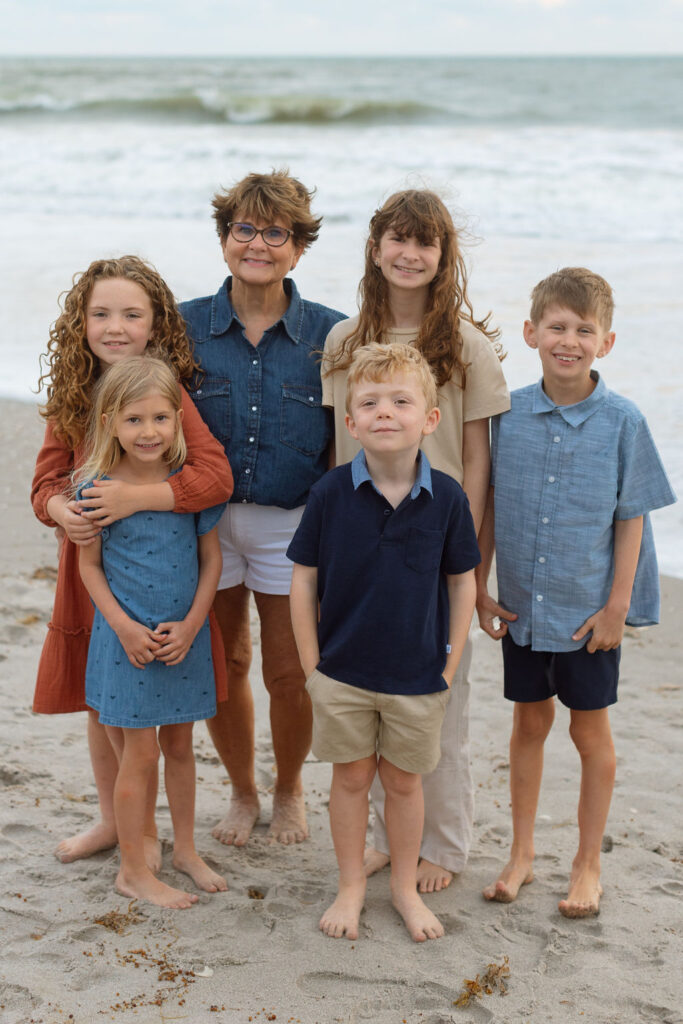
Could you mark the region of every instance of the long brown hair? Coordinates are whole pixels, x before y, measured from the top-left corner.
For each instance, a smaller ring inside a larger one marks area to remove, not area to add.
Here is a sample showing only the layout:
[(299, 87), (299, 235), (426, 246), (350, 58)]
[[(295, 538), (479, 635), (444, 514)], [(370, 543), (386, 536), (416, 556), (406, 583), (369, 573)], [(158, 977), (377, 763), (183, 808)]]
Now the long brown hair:
[(366, 245), (364, 274), (359, 286), (360, 315), (356, 328), (343, 342), (338, 352), (330, 357), (326, 374), (348, 368), (354, 350), (372, 341), (387, 343), (387, 333), (391, 328), (388, 285), (381, 271), (374, 263), (373, 253), (385, 232), (391, 229), (407, 237), (416, 237), (420, 242), (429, 244), (438, 238), (441, 244), (441, 257), (437, 272), (429, 287), (428, 307), (420, 325), (415, 345), (431, 366), (440, 387), (453, 377), (461, 387), (465, 388), (467, 367), (462, 358), (462, 340), (460, 320), (467, 321), (489, 338), (501, 360), (504, 356), (499, 340), (500, 330), (489, 326), (491, 312), (480, 320), (476, 319), (467, 292), (467, 271), (451, 214), (439, 196), (430, 190), (410, 189), (393, 194), (372, 216)]
[(153, 311), (153, 325), (147, 351), (160, 355), (168, 362), (179, 380), (189, 382), (197, 366), (193, 357), (184, 322), (178, 310), (171, 291), (153, 266), (136, 256), (127, 255), (119, 258), (93, 261), (83, 274), (75, 275), (72, 288), (60, 297), (63, 301), (62, 312), (51, 329), (46, 353), (41, 358), (41, 365), (47, 364), (47, 369), (39, 378), (38, 389), (47, 388), (47, 401), (39, 412), (53, 423), (56, 434), (74, 449), (83, 441), (92, 406), (92, 390), (100, 374), (99, 362), (89, 348), (86, 333), (87, 306), (94, 284), (101, 279), (124, 278), (140, 285), (149, 297)]

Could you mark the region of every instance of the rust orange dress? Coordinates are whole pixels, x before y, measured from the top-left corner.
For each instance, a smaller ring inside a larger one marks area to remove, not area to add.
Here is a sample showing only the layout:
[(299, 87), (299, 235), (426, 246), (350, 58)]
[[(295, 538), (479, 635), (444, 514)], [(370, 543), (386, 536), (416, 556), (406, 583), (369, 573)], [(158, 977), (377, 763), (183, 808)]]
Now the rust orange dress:
[[(81, 580), (78, 565), (78, 547), (65, 537), (60, 557), (54, 606), (39, 664), (33, 706), (34, 711), (47, 714), (66, 713), (87, 710), (85, 699), (85, 675), (93, 610), (90, 598)], [(232, 474), (223, 448), (211, 434), (187, 393), (182, 390), (183, 427), (188, 453), (183, 469), (167, 480), (175, 495), (175, 510), (179, 512), (198, 512), (229, 499), (233, 486)], [(48, 527), (57, 527), (47, 512), (47, 503), (52, 496), (63, 493), (69, 485), (72, 470), (83, 462), (84, 452), (80, 448), (75, 451), (55, 436), (52, 424), (48, 422), (42, 447), (37, 458), (30, 499), (37, 518)], [(222, 638), (212, 611), (210, 617), (212, 650), (218, 702), (227, 698), (227, 674)]]

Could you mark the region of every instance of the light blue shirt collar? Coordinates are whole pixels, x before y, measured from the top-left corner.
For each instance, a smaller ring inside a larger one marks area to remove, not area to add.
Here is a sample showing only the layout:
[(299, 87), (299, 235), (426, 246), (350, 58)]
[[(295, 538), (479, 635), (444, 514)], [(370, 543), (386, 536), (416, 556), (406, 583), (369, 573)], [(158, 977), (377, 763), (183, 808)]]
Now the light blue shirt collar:
[(578, 427), (595, 413), (606, 397), (607, 391), (606, 385), (595, 370), (591, 370), (591, 377), (596, 383), (594, 390), (587, 398), (578, 403), (566, 406), (556, 405), (543, 389), (542, 379), (537, 384), (533, 395), (532, 412), (538, 414), (557, 411), (570, 426)]
[[(433, 497), (431, 474), (431, 469), (428, 459), (422, 451), (418, 451), (417, 460), (417, 471), (416, 478), (410, 493), (411, 500), (417, 498), (423, 488)], [(368, 469), (364, 450), (362, 448), (351, 462), (352, 482), (355, 490), (364, 482), (369, 482), (376, 491), (380, 493), (373, 482)]]

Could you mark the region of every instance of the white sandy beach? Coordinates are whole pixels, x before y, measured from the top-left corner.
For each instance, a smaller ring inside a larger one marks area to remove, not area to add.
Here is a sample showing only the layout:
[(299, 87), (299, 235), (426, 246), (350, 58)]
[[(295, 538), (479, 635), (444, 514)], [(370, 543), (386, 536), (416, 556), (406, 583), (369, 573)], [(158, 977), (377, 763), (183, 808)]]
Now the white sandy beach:
[[(0, 873), (0, 1023), (5, 1024), (91, 1024), (108, 1020), (141, 1024), (267, 1021), (307, 1024), (438, 1024), (493, 1021), (508, 1024), (680, 1024), (683, 1020), (683, 848), (681, 810), (682, 639), (683, 581), (663, 579), (662, 625), (625, 638), (619, 702), (612, 714), (619, 769), (603, 859), (604, 896), (599, 918), (569, 922), (558, 913), (575, 844), (579, 761), (567, 734), (568, 714), (560, 708), (548, 746), (538, 825), (536, 879), (512, 905), (486, 904), (479, 893), (502, 866), (510, 836), (507, 744), (512, 707), (503, 700), (499, 648), (478, 631), (475, 638), (472, 723), (473, 763), (477, 787), (475, 844), (468, 867), (446, 891), (426, 898), (447, 927), (445, 939), (420, 945), (412, 943), (390, 904), (387, 872), (370, 879), (360, 938), (355, 942), (323, 938), (316, 923), (335, 892), (336, 872), (326, 813), (330, 768), (310, 757), (305, 769), (311, 839), (300, 847), (271, 846), (266, 839), (273, 763), (263, 686), (256, 657), (252, 679), (258, 700), (257, 761), (265, 813), (254, 837), (242, 851), (221, 846), (209, 833), (229, 799), (228, 783), (203, 725), (195, 729), (198, 770), (197, 838), (199, 851), (228, 878), (229, 893), (201, 897), (193, 909), (176, 913), (129, 902), (115, 893), (116, 850), (67, 866), (51, 855), (58, 839), (88, 825), (97, 809), (82, 715), (43, 717), (30, 712), (35, 671), (52, 601), (52, 581), (42, 570), (56, 565), (53, 535), (33, 518), (27, 495), (42, 428), (34, 406), (6, 400), (1, 403), (2, 543), (0, 622)], [(476, 996), (465, 1008), (455, 1007), (462, 983), (509, 957), (508, 993)], [(162, 837), (170, 837), (170, 815), (162, 792), (158, 816)], [(164, 878), (178, 885), (172, 869), (166, 840)]]

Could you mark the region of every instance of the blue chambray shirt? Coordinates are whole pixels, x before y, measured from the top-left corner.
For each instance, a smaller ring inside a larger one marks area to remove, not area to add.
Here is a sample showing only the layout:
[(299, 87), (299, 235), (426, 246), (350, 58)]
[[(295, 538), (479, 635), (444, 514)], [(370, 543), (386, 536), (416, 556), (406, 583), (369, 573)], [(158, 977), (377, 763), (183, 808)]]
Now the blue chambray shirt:
[(229, 276), (215, 295), (182, 302), (179, 307), (204, 375), (192, 396), (199, 411), (212, 433), (223, 445), (231, 467), (235, 484), (231, 501), (292, 509), (304, 504), (311, 486), (327, 470), (327, 451), (333, 433), (330, 412), (323, 407), (319, 359), (328, 331), (346, 315), (330, 308), (303, 300), (291, 278), (282, 282), (291, 302), (281, 319), (265, 331), (257, 346), (249, 341), (230, 301), (231, 280)]
[(492, 419), (492, 483), (495, 488), (495, 535), (499, 602), (520, 617), (508, 626), (513, 642), (541, 651), (570, 651), (582, 648), (587, 640), (572, 641), (572, 634), (607, 601), (613, 578), (614, 520), (645, 516), (643, 536), (627, 624), (643, 626), (659, 621), (659, 583), (652, 528), (647, 513), (676, 501), (643, 415), (632, 402), (608, 390), (595, 371), (591, 372), (597, 386), (586, 400), (571, 406), (556, 406), (545, 393), (541, 382), (512, 392), (510, 411)]

